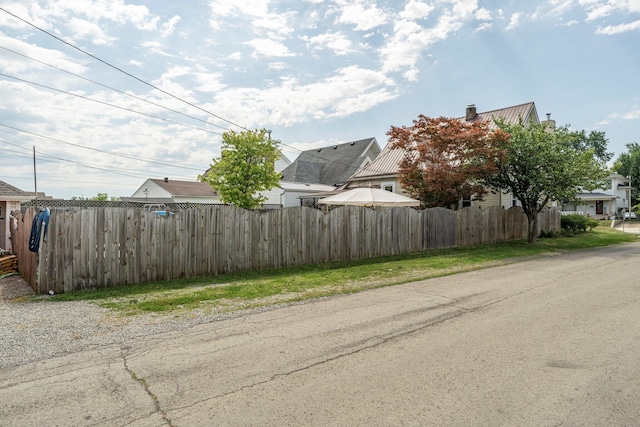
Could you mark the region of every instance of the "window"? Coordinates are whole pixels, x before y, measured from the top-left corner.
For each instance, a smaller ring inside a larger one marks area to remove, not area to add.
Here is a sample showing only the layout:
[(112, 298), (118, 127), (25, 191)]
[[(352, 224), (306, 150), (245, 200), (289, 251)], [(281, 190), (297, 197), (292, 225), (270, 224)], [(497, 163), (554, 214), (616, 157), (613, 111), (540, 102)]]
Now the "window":
[(380, 187), (382, 189), (386, 191), (395, 192), (395, 182), (393, 181), (389, 181), (385, 182), (381, 182)]

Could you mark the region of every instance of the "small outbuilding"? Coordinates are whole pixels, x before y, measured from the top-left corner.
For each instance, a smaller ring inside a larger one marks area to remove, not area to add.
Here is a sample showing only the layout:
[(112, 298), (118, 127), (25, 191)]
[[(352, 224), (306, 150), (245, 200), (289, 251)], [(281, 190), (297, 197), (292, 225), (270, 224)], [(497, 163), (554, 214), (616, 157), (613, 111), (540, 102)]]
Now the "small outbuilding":
[(33, 195), (27, 192), (21, 190), (5, 182), (0, 180), (0, 248), (12, 251), (11, 236), (11, 212), (20, 210), (21, 203), (29, 201), (33, 199)]

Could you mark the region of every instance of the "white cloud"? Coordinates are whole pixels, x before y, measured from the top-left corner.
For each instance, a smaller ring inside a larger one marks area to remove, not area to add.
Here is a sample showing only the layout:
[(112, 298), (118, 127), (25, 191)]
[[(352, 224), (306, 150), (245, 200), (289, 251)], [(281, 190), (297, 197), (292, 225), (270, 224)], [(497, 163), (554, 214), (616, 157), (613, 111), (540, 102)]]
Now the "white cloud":
[(404, 10), (400, 12), (399, 16), (403, 19), (408, 20), (412, 20), (423, 19), (427, 18), (430, 14), (436, 7), (423, 1), (414, 0), (410, 0), (405, 6)]
[(120, 24), (129, 23), (141, 30), (150, 31), (156, 29), (160, 17), (152, 15), (147, 7), (139, 5), (125, 4), (123, 0), (112, 0), (108, 1), (100, 0), (60, 0), (45, 3), (46, 5), (39, 10), (39, 16), (44, 18), (48, 17), (52, 17), (68, 19), (69, 16), (84, 16), (89, 22), (96, 23), (104, 19)]
[(595, 124), (599, 125), (609, 125), (612, 121), (625, 120), (640, 120), (640, 107), (634, 106), (632, 109), (625, 113), (612, 113), (608, 115), (605, 119)]
[(270, 70), (283, 70), (289, 67), (287, 65), (285, 62), (270, 62), (267, 67)]
[(285, 45), (277, 41), (272, 40), (268, 39), (254, 39), (243, 44), (251, 46), (254, 50), (253, 56), (254, 58), (263, 57), (281, 57), (296, 56)]
[(523, 13), (517, 12), (511, 15), (510, 21), (507, 27), (506, 28), (507, 31), (514, 29), (520, 25), (520, 21), (522, 14)]
[[(462, 23), (454, 18), (450, 15), (445, 15), (440, 17), (435, 27), (431, 28), (425, 28), (412, 21), (397, 21), (394, 27), (394, 35), (388, 39), (387, 43), (380, 51), (381, 58), (383, 59), (383, 72), (389, 72), (399, 71), (405, 67), (409, 70), (413, 70), (422, 53), (431, 45), (437, 41), (446, 39), (448, 35), (461, 27)], [(413, 82), (417, 75), (416, 69), (410, 73), (405, 73), (405, 77), (409, 77)]]
[(158, 41), (146, 41), (141, 44), (141, 46), (148, 49), (149, 53), (162, 55), (163, 56), (171, 57), (174, 56), (166, 52), (161, 48), (163, 48), (163, 44)]
[(365, 7), (362, 1), (351, 2), (347, 2), (340, 0), (341, 11), (340, 15), (336, 20), (337, 23), (350, 24), (354, 24), (357, 31), (368, 31), (382, 25), (387, 21), (388, 17), (386, 12), (378, 8), (376, 4), (365, 3), (365, 5), (371, 7)]
[(199, 91), (204, 92), (214, 93), (218, 92), (226, 87), (226, 85), (220, 81), (223, 76), (221, 73), (211, 73), (199, 72), (195, 74), (196, 81), (200, 84), (195, 88)]
[(477, 10), (475, 14), (475, 18), (478, 20), (483, 20), (487, 21), (492, 19), (492, 16), (490, 11), (486, 9), (482, 8), (481, 8)]
[(74, 34), (71, 37), (75, 40), (81, 40), (86, 39), (90, 40), (97, 45), (105, 45), (109, 44), (115, 40), (115, 38), (107, 36), (103, 31), (99, 25), (88, 21), (76, 18), (71, 18), (67, 24), (68, 29)]
[(225, 111), (248, 127), (259, 127), (276, 125), (289, 126), (312, 119), (324, 119), (336, 117), (345, 117), (356, 112), (364, 111), (399, 95), (392, 89), (394, 83), (381, 73), (377, 71), (351, 66), (338, 70), (336, 75), (314, 83), (300, 84), (295, 77), (284, 77), (280, 85), (264, 89), (254, 88), (231, 88), (218, 94), (213, 105), (207, 107), (214, 111)]
[(474, 31), (477, 32), (486, 31), (491, 29), (494, 26), (492, 25), (494, 24), (485, 22), (485, 23), (480, 24), (476, 30)]
[(622, 115), (622, 119), (627, 120), (636, 120), (640, 119), (640, 108), (636, 108)]
[(174, 33), (175, 28), (175, 25), (181, 20), (181, 16), (175, 15), (169, 21), (165, 22), (161, 25), (161, 34), (163, 37), (167, 37)]
[(262, 14), (259, 14), (253, 17), (251, 23), (257, 34), (265, 34), (271, 38), (282, 39), (286, 38), (293, 32), (294, 28), (289, 22), (295, 17), (295, 13), (266, 13)]
[(452, 9), (453, 15), (458, 19), (468, 20), (473, 17), (476, 12), (478, 8), (478, 0), (453, 0), (454, 5)]
[(570, 27), (579, 24), (579, 21), (575, 20), (571, 20), (565, 23), (561, 24), (561, 26), (568, 27)]
[[(5, 36), (0, 33), (0, 45), (6, 48), (24, 55), (76, 74), (82, 74), (86, 71), (86, 67), (77, 59), (68, 57), (62, 52), (57, 50), (44, 48)], [(21, 57), (13, 53), (2, 50), (0, 51), (2, 59), (0, 66), (6, 73), (16, 73), (29, 70), (44, 69), (48, 67), (38, 63), (26, 58)]]
[[(176, 82), (184, 77), (190, 77), (194, 74), (192, 68), (185, 66), (175, 66), (170, 68), (157, 79), (153, 81), (153, 84), (167, 92), (190, 102), (197, 102), (191, 89), (186, 88), (183, 84)], [(174, 100), (171, 100), (172, 103), (178, 101)]]
[(607, 35), (613, 35), (622, 33), (630, 31), (639, 30), (640, 28), (640, 20), (638, 20), (633, 22), (625, 24), (607, 26), (603, 28), (599, 28), (596, 30), (596, 34)]
[(602, 18), (607, 16), (613, 11), (613, 7), (609, 5), (603, 5), (601, 6), (599, 5), (590, 10), (587, 16), (586, 21), (588, 22)]
[(255, 0), (247, 1), (225, 0), (213, 0), (209, 2), (209, 7), (211, 11), (210, 25), (214, 30), (219, 30), (227, 24), (234, 25), (239, 20), (243, 18), (248, 20), (255, 33), (259, 35), (265, 35), (273, 39), (283, 39), (292, 33), (293, 27), (289, 22), (297, 17), (297, 12), (284, 12), (274, 13), (269, 10), (270, 0)]
[(339, 32), (334, 33), (327, 33), (312, 37), (303, 37), (301, 38), (307, 42), (307, 46), (312, 49), (319, 50), (327, 49), (331, 50), (337, 55), (345, 55), (354, 51), (351, 47), (351, 42), (349, 39)]
[(552, 16), (558, 16), (563, 15), (569, 11), (574, 5), (574, 0), (549, 0), (549, 4), (553, 7), (549, 12)]

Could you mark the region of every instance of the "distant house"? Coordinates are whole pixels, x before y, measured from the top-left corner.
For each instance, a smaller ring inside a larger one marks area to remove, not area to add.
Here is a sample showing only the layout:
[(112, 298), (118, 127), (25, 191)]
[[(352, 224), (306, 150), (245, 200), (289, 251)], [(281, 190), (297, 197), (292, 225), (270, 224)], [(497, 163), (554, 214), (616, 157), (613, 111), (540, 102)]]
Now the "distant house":
[[(406, 152), (401, 149), (392, 149), (388, 143), (375, 160), (368, 165), (353, 174), (344, 188), (365, 187), (375, 187), (402, 194), (406, 194), (399, 184), (398, 177), (399, 163)], [(467, 122), (488, 121), (490, 129), (496, 129), (494, 119), (502, 118), (508, 123), (516, 123), (521, 119), (526, 123), (540, 123), (537, 111), (534, 102), (478, 113), (475, 105), (467, 105), (465, 116), (457, 118)], [(503, 191), (499, 192), (491, 191), (481, 200), (467, 200), (461, 201), (461, 206), (476, 206), (480, 207), (499, 206), (506, 208), (517, 205), (518, 201), (513, 198), (510, 193)], [(555, 122), (549, 119), (544, 122), (555, 128)]]
[(305, 200), (310, 197), (313, 199), (313, 195), (334, 191), (336, 187), (322, 184), (316, 184), (289, 182), (282, 181), (279, 186), (263, 193), (268, 199), (266, 203), (269, 207), (274, 207), (278, 205), (283, 208), (306, 205)]
[(276, 161), (274, 165), (274, 168), (276, 172), (280, 172), (282, 171), (292, 163), (281, 151), (280, 153), (280, 157)]
[(10, 218), (11, 212), (20, 210), (20, 204), (31, 200), (34, 198), (33, 193), (29, 193), (21, 190), (3, 181), (0, 181), (0, 248), (8, 250), (12, 250), (11, 238), (11, 223)]
[(607, 219), (614, 216), (622, 219), (624, 212), (628, 212), (630, 208), (629, 198), (633, 187), (630, 186), (630, 181), (628, 178), (616, 173), (612, 173), (606, 179), (606, 187), (592, 192), (583, 192), (578, 195), (579, 201), (575, 203), (564, 203), (562, 206), (562, 214), (568, 214), (575, 213), (593, 217), (595, 219)]
[(280, 185), (272, 190), (262, 193), (268, 197), (267, 205), (287, 207), (307, 205), (309, 199), (314, 206), (315, 194), (332, 192), (345, 183), (352, 174), (372, 162), (380, 152), (380, 148), (375, 137), (360, 140), (303, 151), (292, 163), (283, 170)]
[(124, 201), (151, 203), (163, 203), (167, 204), (176, 203), (215, 204), (222, 203), (218, 194), (206, 183), (194, 181), (186, 181), (172, 180), (168, 178), (162, 179), (148, 179), (129, 197), (123, 198)]
[(360, 140), (303, 151), (291, 164), (282, 171), (282, 181), (307, 184), (321, 184), (336, 187), (343, 185), (352, 175), (373, 162), (380, 152), (380, 146), (374, 137)]

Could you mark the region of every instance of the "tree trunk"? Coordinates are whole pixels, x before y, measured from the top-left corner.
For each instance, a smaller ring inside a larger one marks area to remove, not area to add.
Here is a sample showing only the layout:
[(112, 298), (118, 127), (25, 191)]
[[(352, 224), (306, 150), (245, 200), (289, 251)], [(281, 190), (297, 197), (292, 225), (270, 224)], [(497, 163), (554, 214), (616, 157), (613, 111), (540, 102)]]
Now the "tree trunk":
[(533, 213), (535, 214), (530, 215), (532, 214), (527, 215), (528, 223), (528, 242), (531, 243), (535, 243), (537, 236), (537, 221), (538, 217), (537, 213)]

